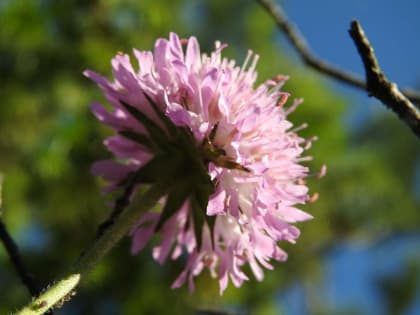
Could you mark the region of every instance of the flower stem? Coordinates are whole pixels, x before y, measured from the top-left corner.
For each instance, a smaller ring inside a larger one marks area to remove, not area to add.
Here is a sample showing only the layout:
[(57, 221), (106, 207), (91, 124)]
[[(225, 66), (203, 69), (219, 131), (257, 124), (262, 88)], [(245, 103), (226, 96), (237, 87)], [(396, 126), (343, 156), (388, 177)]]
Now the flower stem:
[(85, 253), (83, 253), (76, 263), (70, 270), (71, 273), (76, 273), (85, 274), (91, 270), (116, 244), (119, 240), (120, 241), (139, 220), (144, 213), (146, 211), (153, 207), (158, 201), (168, 190), (168, 184), (155, 184), (148, 189), (141, 197), (136, 207), (131, 207), (122, 212), (114, 224), (107, 228), (103, 235), (99, 237)]
[(69, 296), (80, 280), (80, 274), (73, 274), (65, 278), (52, 285), (43, 293), (38, 297), (34, 299), (25, 307), (16, 313), (16, 315), (36, 315), (43, 314), (60, 301), (65, 302)]
[(136, 207), (130, 207), (123, 211), (113, 225), (109, 226), (101, 236), (84, 252), (73, 266), (69, 270), (68, 275), (49, 287), (45, 292), (35, 299), (25, 307), (16, 313), (16, 315), (38, 315), (42, 314), (59, 302), (67, 302), (71, 293), (78, 283), (80, 278), (90, 272), (97, 263), (123, 238), (138, 221), (144, 213), (155, 205), (162, 196), (168, 192), (169, 187), (168, 183), (157, 183), (149, 188), (141, 197)]

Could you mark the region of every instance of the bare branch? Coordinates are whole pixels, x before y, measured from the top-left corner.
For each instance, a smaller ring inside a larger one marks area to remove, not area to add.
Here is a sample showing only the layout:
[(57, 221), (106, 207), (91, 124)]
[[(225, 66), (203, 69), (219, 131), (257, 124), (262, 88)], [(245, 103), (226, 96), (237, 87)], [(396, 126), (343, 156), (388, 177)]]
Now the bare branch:
[[(23, 284), (27, 289), (32, 297), (38, 296), (42, 289), (42, 288), (38, 281), (36, 280), (26, 267), (22, 259), (17, 245), (9, 233), (3, 221), (2, 200), (2, 182), (3, 178), (0, 173), (0, 239), (8, 255), (10, 260), (16, 271), (20, 279)], [(53, 313), (52, 309), (46, 312), (45, 315), (52, 315)]]
[(30, 273), (26, 268), (20, 255), (18, 247), (9, 233), (3, 221), (2, 216), (3, 215), (2, 208), (2, 187), (3, 177), (0, 173), (0, 239), (8, 255), (10, 260), (16, 271), (21, 281), (28, 290), (31, 296), (35, 296), (40, 292), (41, 288), (33, 277)]
[(366, 73), (367, 90), (370, 96), (373, 96), (380, 100), (385, 105), (397, 114), (412, 130), (420, 138), (420, 110), (405, 96), (404, 96), (395, 83), (389, 81), (380, 68), (372, 47), (361, 26), (358, 21), (352, 21), (349, 32), (357, 48), (364, 65)]
[[(257, 0), (271, 16), (276, 23), (297, 51), (304, 62), (309, 66), (318, 71), (339, 81), (364, 90), (367, 90), (365, 81), (360, 77), (337, 68), (337, 67), (331, 65), (314, 55), (307, 44), (305, 39), (295, 26), (289, 21), (285, 13), (280, 6), (275, 4), (273, 0)], [(414, 103), (420, 104), (420, 92), (409, 89), (406, 89), (401, 92)]]
[(28, 290), (31, 296), (36, 296), (41, 290), (41, 288), (30, 273), (26, 268), (20, 255), (19, 250), (16, 244), (8, 232), (4, 223), (0, 217), (0, 238), (6, 250), (11, 262), (16, 270), (17, 273), (21, 281)]

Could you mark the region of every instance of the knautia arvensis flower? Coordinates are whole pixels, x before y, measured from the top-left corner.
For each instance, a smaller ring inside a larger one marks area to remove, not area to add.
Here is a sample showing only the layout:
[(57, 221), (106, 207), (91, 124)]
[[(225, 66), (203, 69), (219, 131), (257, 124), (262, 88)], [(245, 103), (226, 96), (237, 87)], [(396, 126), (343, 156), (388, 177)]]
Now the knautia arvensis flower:
[(110, 183), (107, 189), (115, 189), (124, 186), (130, 178), (135, 181), (137, 187), (159, 183), (169, 184), (167, 194), (162, 197), (160, 210), (150, 209), (132, 230), (132, 253), (137, 253), (144, 248), (154, 233), (161, 233), (160, 243), (153, 248), (153, 257), (160, 263), (183, 256), (186, 260), (185, 268), (171, 287), (178, 287), (188, 280), (190, 292), (194, 290), (194, 278), (206, 267), (214, 278), (218, 278), (222, 294), (230, 280), (238, 288), (248, 277), (241, 268), (248, 263), (257, 280), (263, 280), (263, 268), (272, 269), (271, 260), (284, 261), (288, 256), (278, 245), (279, 241), (295, 242), (301, 232), (291, 224), (313, 218), (294, 206), (310, 201), (308, 189), (303, 180), (308, 174), (308, 168), (300, 164), (309, 158), (301, 156), (313, 139), (305, 140), (297, 135), (287, 117), (300, 101), (295, 101), (287, 110), (284, 106), (290, 94), (280, 90), (287, 77), (279, 76), (254, 88), (257, 75), (255, 68), (259, 57), (249, 52), (242, 66), (236, 66), (235, 61), (223, 58), (221, 54), (226, 45), (216, 42), (215, 49), (210, 55), (202, 54), (195, 36), (183, 41), (172, 32), (169, 39), (157, 39), (153, 52), (133, 50), (137, 65), (133, 66), (127, 54), (117, 54), (112, 61), (114, 80), (110, 81), (94, 72), (86, 70), (85, 75), (97, 83), (112, 107), (110, 111), (100, 104), (92, 104), (92, 110), (98, 119), (115, 130), (117, 134), (105, 140), (105, 144), (118, 160), (97, 161), (93, 167), (93, 173), (102, 177)]

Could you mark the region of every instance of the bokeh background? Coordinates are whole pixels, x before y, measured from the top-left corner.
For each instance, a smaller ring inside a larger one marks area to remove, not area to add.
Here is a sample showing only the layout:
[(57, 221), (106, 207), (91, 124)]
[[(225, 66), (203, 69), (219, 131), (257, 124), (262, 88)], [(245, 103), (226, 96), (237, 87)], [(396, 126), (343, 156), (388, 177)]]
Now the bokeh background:
[[(300, 225), (303, 234), (296, 245), (284, 244), (290, 259), (267, 272), (263, 283), (251, 280), (240, 289), (230, 287), (222, 298), (218, 294), (217, 282), (204, 273), (198, 280), (196, 291), (192, 297), (185, 288), (171, 290), (170, 285), (182, 268), (183, 261), (160, 266), (152, 260), (150, 246), (135, 258), (129, 255), (129, 239), (124, 240), (106, 257), (78, 290), (78, 295), (55, 314), (191, 314), (208, 310), (222, 310), (237, 314), (312, 314), (395, 314), (414, 315), (420, 313), (420, 142), (394, 115), (364, 93), (336, 83), (303, 66), (265, 11), (252, 0), (173, 0), (169, 1), (111, 0), (0, 0), (0, 172), (4, 175), (3, 192), (3, 218), (19, 245), (26, 263), (34, 275), (46, 285), (62, 273), (91, 241), (98, 224), (106, 218), (110, 210), (105, 204), (113, 197), (100, 195), (101, 182), (90, 175), (89, 168), (92, 161), (110, 156), (102, 147), (102, 140), (110, 131), (100, 125), (89, 111), (89, 102), (103, 99), (98, 88), (80, 74), (86, 67), (110, 76), (110, 59), (119, 51), (129, 52), (133, 46), (143, 50), (151, 49), (156, 38), (167, 37), (172, 30), (184, 37), (196, 35), (203, 50), (210, 51), (216, 39), (229, 44), (226, 55), (242, 61), (249, 48), (261, 55), (258, 67), (260, 82), (279, 73), (292, 76), (284, 89), (306, 100), (290, 118), (297, 125), (307, 121), (310, 126), (301, 133), (308, 137), (316, 135), (321, 139), (310, 150), (315, 160), (309, 164), (316, 173), (324, 162), (328, 167), (328, 175), (321, 180), (310, 180), (311, 189), (320, 193), (319, 201), (304, 207), (315, 219)], [(281, 4), (305, 35), (315, 52), (333, 63), (356, 73), (363, 74), (361, 62), (347, 32), (350, 19), (359, 18), (374, 46), (380, 62), (388, 76), (403, 86), (420, 87), (419, 1), (367, 0), (342, 1), (283, 0)], [(20, 283), (3, 249), (0, 246), (0, 314), (8, 314), (29, 300), (28, 292)]]

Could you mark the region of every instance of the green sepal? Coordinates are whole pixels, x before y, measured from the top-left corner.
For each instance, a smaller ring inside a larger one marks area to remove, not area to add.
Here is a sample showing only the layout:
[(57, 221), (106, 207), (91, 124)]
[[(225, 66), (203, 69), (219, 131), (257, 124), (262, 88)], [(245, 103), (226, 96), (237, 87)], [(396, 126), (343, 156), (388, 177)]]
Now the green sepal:
[(140, 134), (133, 131), (128, 130), (124, 130), (118, 132), (120, 135), (126, 138), (142, 145), (147, 148), (148, 148), (153, 151), (156, 147), (155, 146), (150, 139), (150, 138), (143, 134)]
[[(173, 182), (177, 179), (185, 179), (181, 183), (177, 183), (168, 194), (167, 200), (155, 229), (155, 231), (159, 231), (168, 219), (180, 208), (187, 198), (190, 198), (190, 215), (187, 220), (187, 228), (193, 224), (195, 237), (197, 245), (197, 250), (201, 250), (203, 227), (205, 223), (209, 226), (212, 246), (214, 247), (214, 228), (216, 216), (207, 216), (206, 213), (209, 197), (214, 191), (214, 186), (208, 174), (207, 166), (203, 160), (203, 152), (196, 145), (194, 136), (188, 128), (176, 126), (159, 108), (149, 95), (144, 93), (145, 97), (165, 128), (161, 127), (136, 108), (122, 101), (122, 106), (145, 127), (149, 135), (145, 136), (131, 131), (122, 131), (120, 134), (149, 148), (158, 154), (155, 157), (134, 174), (134, 181), (143, 183)], [(214, 147), (212, 151), (207, 149), (209, 156), (204, 159), (215, 160), (225, 152), (218, 152)]]
[(197, 249), (198, 253), (201, 249), (202, 243), (202, 236), (203, 226), (205, 222), (205, 218), (206, 214), (200, 206), (199, 202), (196, 198), (195, 194), (191, 199), (191, 210), (193, 222), (194, 232), (195, 237), (197, 245)]
[(193, 197), (191, 199), (191, 208), (193, 220), (194, 228), (198, 252), (201, 248), (202, 240), (202, 231), (204, 223), (207, 223), (210, 229), (211, 237), (213, 246), (213, 240), (214, 218), (209, 216), (207, 216), (206, 212), (209, 199), (209, 196), (213, 193), (214, 189), (211, 181), (207, 174), (206, 174), (204, 179), (201, 174), (195, 179), (199, 179), (200, 184), (196, 186)]
[(197, 173), (195, 179), (195, 183), (201, 183), (197, 185), (195, 190), (195, 194), (200, 206), (204, 209), (204, 212), (206, 210), (209, 198), (209, 197), (214, 191), (213, 183), (212, 183), (208, 174)]
[(214, 235), (214, 228), (217, 215), (210, 216), (206, 215), (206, 222), (209, 228), (210, 233), (211, 243), (212, 249), (214, 249), (215, 242)]
[(171, 180), (173, 178), (177, 165), (176, 160), (172, 159), (166, 155), (157, 155), (148, 162), (137, 171), (133, 173), (134, 179), (132, 180), (136, 183), (153, 183), (167, 181)]
[(143, 93), (145, 97), (150, 104), (157, 115), (162, 121), (167, 129), (171, 134), (176, 134), (178, 131), (178, 129), (176, 125), (159, 109), (157, 105), (151, 98), (147, 93)]
[(125, 109), (145, 127), (148, 132), (151, 139), (159, 148), (168, 148), (169, 137), (161, 127), (159, 126), (152, 120), (143, 113), (136, 108), (120, 100), (121, 103)]
[(118, 183), (118, 187), (126, 187), (128, 185), (132, 185), (135, 181), (135, 171), (132, 171), (128, 173), (127, 176), (120, 181)]
[(176, 184), (171, 190), (168, 195), (167, 200), (155, 229), (156, 233), (160, 230), (165, 222), (175, 213), (179, 210), (190, 195), (192, 191), (191, 190), (191, 182), (187, 179)]
[(3, 176), (0, 172), (0, 218), (2, 214), (1, 210), (2, 204), (2, 188), (3, 180)]

